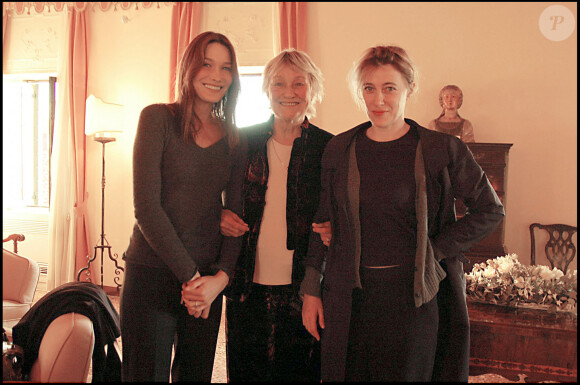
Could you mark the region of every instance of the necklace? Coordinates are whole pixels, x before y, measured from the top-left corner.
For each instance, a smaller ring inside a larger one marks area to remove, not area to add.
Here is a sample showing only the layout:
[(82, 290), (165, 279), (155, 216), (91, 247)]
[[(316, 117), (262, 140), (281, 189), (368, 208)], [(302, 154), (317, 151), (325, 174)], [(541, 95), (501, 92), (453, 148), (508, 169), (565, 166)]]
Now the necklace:
[(272, 140), (272, 145), (275, 155), (282, 166), (288, 169), (289, 165), (282, 161), (282, 160), (278, 153), (276, 146), (276, 142), (272, 137), (271, 142)]

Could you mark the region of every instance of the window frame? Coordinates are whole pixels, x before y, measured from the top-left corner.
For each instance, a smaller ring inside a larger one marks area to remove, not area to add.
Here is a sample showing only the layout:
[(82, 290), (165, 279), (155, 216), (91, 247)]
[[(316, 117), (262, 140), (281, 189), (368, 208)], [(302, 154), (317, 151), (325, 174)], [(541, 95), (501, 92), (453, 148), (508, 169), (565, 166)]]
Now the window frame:
[[(32, 84), (47, 83), (48, 99), (44, 101), (47, 105), (46, 118), (48, 118), (47, 159), (48, 166), (46, 171), (48, 174), (48, 180), (46, 204), (40, 200), (40, 194), (41, 188), (38, 183), (40, 170), (41, 166), (39, 162), (40, 150), (39, 128), (38, 115), (38, 96), (33, 98), (33, 123), (31, 128), (33, 133), (33, 139), (19, 143), (21, 151), (26, 145), (32, 143), (34, 149), (32, 150), (33, 156), (32, 176), (24, 178), (24, 174), (26, 173), (24, 165), (19, 162), (20, 171), (16, 173), (20, 177), (19, 186), (21, 191), (19, 199), (9, 200), (9, 207), (4, 206), (3, 209), (31, 209), (45, 211), (50, 211), (51, 187), (51, 162), (55, 123), (56, 94), (58, 85), (56, 73), (20, 73), (18, 74), (3, 74), (3, 87), (7, 83), (30, 83)], [(33, 187), (27, 189), (33, 193), (29, 197), (25, 197), (25, 184), (30, 183)], [(3, 183), (14, 183), (14, 181), (3, 179)], [(22, 125), (19, 131), (21, 136), (23, 136)], [(20, 151), (20, 157), (24, 157), (23, 152)], [(5, 94), (5, 90), (3, 89), (3, 95)], [(20, 110), (23, 111), (22, 104)], [(6, 114), (5, 110), (2, 114)], [(28, 178), (28, 182), (24, 181)]]

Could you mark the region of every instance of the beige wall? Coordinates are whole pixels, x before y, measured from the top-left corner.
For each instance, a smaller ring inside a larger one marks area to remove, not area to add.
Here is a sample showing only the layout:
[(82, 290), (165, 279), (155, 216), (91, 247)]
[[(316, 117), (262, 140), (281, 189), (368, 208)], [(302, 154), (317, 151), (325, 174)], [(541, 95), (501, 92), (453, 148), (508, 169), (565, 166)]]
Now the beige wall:
[[(125, 120), (127, 124), (123, 133), (116, 141), (106, 145), (105, 231), (106, 237), (112, 247), (112, 252), (117, 254), (123, 266), (122, 253), (127, 249), (134, 222), (132, 176), (132, 151), (138, 118), (143, 107), (153, 103), (169, 102), (169, 45), (171, 18), (171, 7), (153, 8), (130, 12), (98, 12), (90, 13), (89, 28), (88, 92), (108, 102), (125, 105)], [(101, 230), (101, 197), (102, 145), (92, 140), (87, 140), (87, 188), (89, 192), (88, 209), (90, 247), (98, 243)], [(114, 263), (105, 259), (104, 285), (114, 286)], [(100, 273), (98, 257), (93, 271)], [(122, 15), (129, 16), (129, 21), (125, 23), (120, 19)]]
[[(543, 36), (538, 25), (540, 14), (550, 3), (351, 3), (309, 3), (309, 52), (325, 75), (326, 96), (319, 108), (315, 123), (331, 132), (340, 133), (365, 120), (364, 112), (357, 110), (348, 91), (345, 78), (352, 63), (364, 49), (377, 44), (396, 44), (406, 48), (420, 70), (419, 91), (409, 105), (407, 116), (424, 125), (439, 114), (438, 92), (445, 84), (458, 84), (464, 92), (464, 103), (459, 112), (474, 123), (476, 140), (482, 142), (514, 143), (510, 153), (506, 226), (506, 249), (519, 255), (522, 262), (529, 263), (530, 245), (528, 225), (533, 222), (577, 224), (577, 33), (563, 42), (553, 42)], [(129, 232), (130, 226), (128, 222), (114, 233)], [(127, 244), (126, 236), (113, 244), (120, 246)], [(567, 4), (575, 16), (577, 7)], [(166, 60), (159, 57), (160, 66), (166, 66)], [(131, 202), (130, 196), (122, 200), (127, 204)]]
[[(517, 253), (523, 263), (529, 263), (530, 247), (529, 225), (534, 222), (577, 224), (577, 32), (562, 42), (550, 41), (541, 34), (538, 21), (543, 10), (549, 5), (562, 3), (349, 3), (312, 3), (309, 7), (309, 51), (326, 76), (326, 95), (315, 123), (335, 133), (342, 132), (366, 119), (365, 114), (356, 109), (348, 92), (345, 77), (353, 61), (368, 47), (378, 44), (393, 44), (403, 46), (415, 62), (420, 72), (419, 91), (408, 105), (407, 116), (424, 125), (439, 114), (438, 92), (445, 84), (457, 84), (463, 89), (464, 101), (459, 113), (473, 123), (477, 142), (513, 143), (510, 153), (506, 225), (506, 245), (508, 252)], [(576, 3), (564, 3), (576, 16)]]
[[(576, 3), (359, 3), (321, 2), (309, 4), (308, 27), (308, 52), (324, 72), (326, 95), (313, 122), (332, 133), (340, 133), (367, 119), (363, 112), (356, 109), (346, 85), (346, 75), (353, 61), (368, 47), (378, 44), (394, 44), (405, 47), (420, 71), (419, 90), (408, 105), (407, 116), (424, 125), (439, 115), (438, 92), (445, 84), (457, 84), (462, 88), (465, 99), (459, 113), (473, 123), (477, 142), (514, 143), (510, 155), (506, 226), (506, 245), (509, 252), (517, 253), (523, 263), (529, 263), (530, 246), (528, 226), (531, 222), (577, 224), (577, 32), (562, 42), (549, 41), (541, 33), (537, 24), (542, 11), (551, 4), (565, 4), (577, 18)], [(121, 255), (127, 246), (134, 222), (132, 200), (132, 144), (140, 110), (150, 103), (166, 102), (168, 98), (168, 62), (171, 16), (171, 7), (162, 7), (130, 12), (95, 12), (90, 14), (88, 91), (107, 101), (126, 105), (128, 126), (122, 137), (106, 147), (106, 234), (114, 253)], [(100, 203), (101, 145), (90, 140), (87, 148), (90, 230), (91, 245), (96, 244), (100, 231)], [(112, 263), (108, 263), (105, 272), (105, 285), (113, 286)], [(122, 23), (121, 15), (129, 16), (129, 22)], [(212, 6), (206, 2), (206, 13)]]

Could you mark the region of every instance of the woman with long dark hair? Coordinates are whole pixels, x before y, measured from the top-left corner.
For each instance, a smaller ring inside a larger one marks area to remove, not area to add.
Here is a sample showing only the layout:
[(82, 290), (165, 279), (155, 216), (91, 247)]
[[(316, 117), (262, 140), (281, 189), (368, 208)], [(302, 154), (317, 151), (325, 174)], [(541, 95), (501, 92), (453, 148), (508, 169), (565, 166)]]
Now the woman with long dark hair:
[[(234, 110), (240, 87), (234, 48), (226, 36), (213, 32), (206, 32), (197, 36), (188, 46), (180, 62), (177, 86), (177, 102), (170, 104), (154, 104), (143, 109), (139, 121), (133, 151), (133, 185), (136, 222), (128, 248), (124, 255), (126, 274), (121, 296), (121, 333), (123, 341), (122, 381), (169, 381), (170, 371), (173, 381), (211, 381), (214, 356), (222, 309), (221, 293), (226, 286), (239, 254), (241, 239), (221, 236), (219, 226), (222, 206), (241, 215), (241, 191), (246, 153), (245, 139), (238, 134), (234, 121)], [(171, 366), (172, 348), (176, 356)]]

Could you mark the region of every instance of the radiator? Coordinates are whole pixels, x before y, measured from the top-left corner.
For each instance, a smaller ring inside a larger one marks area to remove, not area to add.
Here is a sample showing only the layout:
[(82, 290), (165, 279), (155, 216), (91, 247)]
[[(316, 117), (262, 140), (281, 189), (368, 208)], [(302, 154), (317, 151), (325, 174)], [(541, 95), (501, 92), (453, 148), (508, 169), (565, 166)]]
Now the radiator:
[[(38, 262), (41, 267), (41, 273), (46, 275), (49, 262), (49, 257), (48, 252), (49, 248), (48, 231), (48, 213), (22, 212), (12, 212), (7, 210), (3, 212), (3, 239), (12, 234), (24, 234), (25, 240), (18, 243), (18, 254), (26, 256), (33, 259)], [(13, 250), (12, 244), (3, 246), (9, 250)]]

